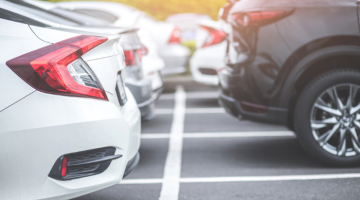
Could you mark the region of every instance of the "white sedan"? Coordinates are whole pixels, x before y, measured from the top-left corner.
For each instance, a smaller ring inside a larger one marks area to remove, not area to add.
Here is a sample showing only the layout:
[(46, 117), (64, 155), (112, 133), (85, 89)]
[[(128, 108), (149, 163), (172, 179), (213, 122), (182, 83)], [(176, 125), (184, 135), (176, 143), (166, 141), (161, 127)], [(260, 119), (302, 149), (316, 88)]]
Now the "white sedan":
[(47, 2), (30, 0), (25, 1), (17, 1), (10, 4), (8, 3), (0, 3), (0, 6), (7, 6), (13, 11), (53, 26), (59, 26), (73, 29), (89, 31), (99, 33), (121, 34), (120, 44), (124, 48), (127, 67), (123, 76), (126, 85), (130, 90), (134, 96), (137, 102), (141, 112), (143, 121), (152, 119), (155, 115), (154, 107), (155, 101), (161, 94), (163, 87), (163, 80), (160, 72), (164, 67), (164, 61), (158, 56), (156, 46), (145, 30), (139, 31), (133, 29), (112, 27), (105, 21), (90, 16), (56, 7), (56, 4)]
[(61, 2), (56, 4), (57, 6), (99, 18), (99, 19), (106, 20), (115, 26), (136, 26), (147, 31), (150, 33), (152, 38), (156, 44), (158, 53), (165, 63), (165, 67), (162, 72), (166, 75), (182, 73), (186, 71), (187, 66), (190, 55), (190, 51), (186, 47), (181, 44), (181, 32), (179, 28), (172, 24), (164, 22), (160, 22), (143, 12), (131, 7), (118, 3), (94, 1), (74, 1), (70, 2)]
[(134, 98), (129, 90), (125, 87), (120, 75), (125, 67), (122, 49), (114, 48), (119, 40), (119, 35), (109, 35), (103, 34), (91, 35), (73, 31), (51, 28), (40, 22), (0, 8), (0, 80), (2, 96), (0, 102), (0, 139), (1, 176), (0, 181), (1, 199), (68, 199), (83, 195), (118, 183), (133, 169), (139, 161), (140, 131), (140, 113)]
[(223, 25), (219, 22), (211, 20), (201, 20), (198, 25), (199, 25), (196, 34), (196, 43), (197, 49), (194, 53), (190, 61), (190, 65), (192, 76), (195, 81), (203, 84), (216, 86), (220, 83), (216, 72), (227, 64), (225, 63), (236, 58), (235, 51), (231, 48), (227, 49), (227, 41), (228, 35), (226, 31), (228, 27), (223, 27)]

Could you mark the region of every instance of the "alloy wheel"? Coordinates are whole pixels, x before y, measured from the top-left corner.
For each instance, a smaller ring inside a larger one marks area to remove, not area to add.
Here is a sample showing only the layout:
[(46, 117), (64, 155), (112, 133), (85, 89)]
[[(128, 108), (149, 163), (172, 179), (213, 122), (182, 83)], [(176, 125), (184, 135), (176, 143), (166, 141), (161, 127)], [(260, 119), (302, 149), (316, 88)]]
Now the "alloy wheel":
[(327, 152), (340, 157), (348, 157), (360, 154), (360, 143), (359, 139), (360, 127), (360, 94), (359, 92), (360, 86), (352, 84), (340, 84), (332, 87), (328, 89), (319, 96), (312, 107), (310, 122), (313, 136), (320, 146)]

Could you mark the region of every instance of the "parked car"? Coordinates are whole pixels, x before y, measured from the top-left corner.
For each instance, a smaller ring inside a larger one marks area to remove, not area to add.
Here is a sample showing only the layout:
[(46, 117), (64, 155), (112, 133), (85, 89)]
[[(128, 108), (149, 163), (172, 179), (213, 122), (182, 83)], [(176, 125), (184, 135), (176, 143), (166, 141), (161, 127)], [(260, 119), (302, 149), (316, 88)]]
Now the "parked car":
[[(162, 68), (157, 68), (148, 64), (146, 65), (149, 70), (145, 72), (147, 76), (144, 77), (144, 72), (142, 64), (142, 60), (143, 54), (147, 54), (146, 47), (142, 45), (137, 35), (137, 30), (128, 28), (124, 30), (124, 28), (120, 29), (115, 27), (108, 26), (107, 22), (102, 22), (102, 20), (70, 11), (67, 11), (59, 9), (54, 9), (54, 4), (46, 2), (30, 1), (26, 1), (16, 0), (18, 1), (3, 2), (2, 5), (13, 11), (37, 20), (52, 26), (60, 26), (72, 29), (83, 30), (100, 33), (122, 34), (119, 44), (125, 51), (125, 59), (127, 67), (122, 75), (125, 81), (126, 86), (130, 89), (136, 100), (140, 109), (143, 120), (151, 120), (155, 115), (154, 107), (155, 101), (161, 94), (163, 85), (162, 78), (159, 72)], [(147, 63), (153, 63), (158, 64), (156, 56), (146, 57)], [(155, 74), (148, 75), (149, 71), (153, 72)], [(149, 43), (144, 39), (147, 45)]]
[(179, 28), (172, 24), (158, 21), (147, 14), (134, 8), (119, 3), (95, 1), (74, 1), (70, 2), (60, 2), (55, 4), (59, 7), (64, 8), (77, 12), (93, 16), (111, 23), (115, 26), (119, 26), (134, 25), (138, 27), (142, 30), (143, 29), (149, 32), (157, 46), (158, 53), (165, 63), (165, 67), (162, 72), (165, 75), (176, 74), (185, 72), (187, 70), (187, 66), (190, 55), (190, 51), (181, 43), (181, 32)]
[(217, 74), (217, 70), (224, 67), (226, 65), (225, 60), (226, 54), (226, 50), (228, 46), (227, 37), (227, 33), (223, 31), (220, 23), (216, 21), (210, 20), (203, 20), (198, 23), (199, 27), (196, 32), (196, 46), (197, 48), (190, 60), (190, 67), (193, 79), (197, 82), (208, 85), (212, 85), (217, 86), (219, 82)]
[(235, 116), (265, 122), (285, 124), (296, 133), (300, 143), (307, 152), (318, 160), (334, 166), (352, 166), (360, 164), (360, 143), (359, 139), (360, 127), (360, 97), (359, 93), (360, 81), (360, 39), (357, 8), (356, 1), (350, 0), (301, 0), (241, 0), (232, 7), (226, 20), (231, 25), (233, 30), (230, 34), (229, 38), (238, 55), (237, 61), (229, 64), (219, 72), (221, 93), (219, 99), (222, 106), (231, 114)]
[(204, 20), (211, 20), (211, 17), (207, 15), (192, 13), (178, 13), (180, 14), (175, 14), (170, 16), (166, 18), (166, 22), (174, 24), (178, 27), (179, 27), (181, 31), (182, 41), (192, 41), (196, 40), (196, 33), (198, 26), (199, 21)]
[(69, 199), (111, 186), (120, 182), (139, 162), (140, 130), (140, 113), (135, 100), (128, 88), (124, 86), (121, 76), (125, 68), (122, 49), (114, 48), (119, 41), (120, 35), (102, 34), (91, 34), (79, 31), (50, 27), (46, 24), (10, 11), (0, 8), (0, 81), (1, 85), (0, 116), (1, 173), (0, 186), (2, 199)]

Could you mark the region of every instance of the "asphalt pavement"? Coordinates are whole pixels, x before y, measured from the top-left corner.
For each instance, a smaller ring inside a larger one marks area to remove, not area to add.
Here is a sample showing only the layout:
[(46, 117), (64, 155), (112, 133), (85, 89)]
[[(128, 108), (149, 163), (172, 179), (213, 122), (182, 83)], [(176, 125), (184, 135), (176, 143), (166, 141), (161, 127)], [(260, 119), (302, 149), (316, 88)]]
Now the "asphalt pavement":
[(164, 200), (232, 200), (243, 199), (247, 200), (268, 199), (300, 200), (307, 199), (342, 199), (351, 200), (360, 199), (360, 168), (334, 168), (325, 166), (310, 157), (302, 150), (293, 133), (283, 126), (270, 124), (259, 123), (235, 118), (227, 114), (217, 103), (217, 88), (198, 84), (186, 78), (167, 79), (164, 92), (156, 105), (157, 115), (153, 120), (142, 123), (142, 138), (140, 150), (141, 159), (137, 168), (119, 184), (76, 199), (77, 200), (155, 200), (159, 199)]

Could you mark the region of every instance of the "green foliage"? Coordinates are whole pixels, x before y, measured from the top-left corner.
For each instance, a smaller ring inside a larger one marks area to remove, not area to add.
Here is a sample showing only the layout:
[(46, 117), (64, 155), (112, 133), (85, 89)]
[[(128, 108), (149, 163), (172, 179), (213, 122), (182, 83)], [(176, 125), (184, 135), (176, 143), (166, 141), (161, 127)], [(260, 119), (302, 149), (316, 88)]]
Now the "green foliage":
[[(151, 15), (160, 20), (165, 20), (169, 16), (173, 14), (182, 13), (192, 13), (205, 14), (211, 16), (216, 21), (219, 10), (227, 1), (225, 0), (107, 0), (109, 1), (123, 3), (134, 7), (138, 9), (146, 12)], [(68, 0), (44, 0), (49, 2), (70, 1)]]

